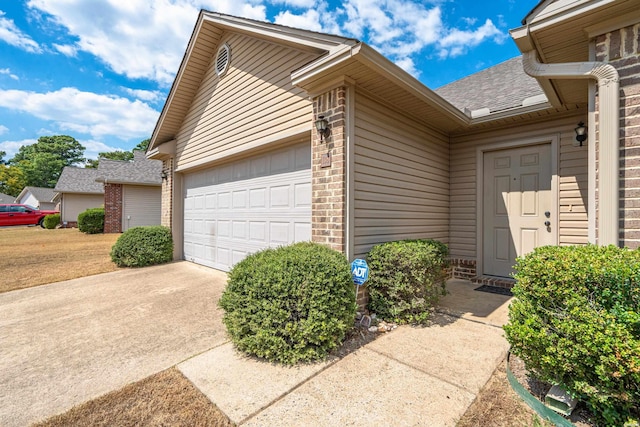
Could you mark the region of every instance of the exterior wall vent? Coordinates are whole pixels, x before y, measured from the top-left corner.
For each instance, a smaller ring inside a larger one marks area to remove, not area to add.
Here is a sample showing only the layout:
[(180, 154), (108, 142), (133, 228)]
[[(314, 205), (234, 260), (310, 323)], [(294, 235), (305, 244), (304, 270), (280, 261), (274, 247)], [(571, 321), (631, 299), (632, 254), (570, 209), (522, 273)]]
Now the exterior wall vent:
[(225, 43), (225, 44), (220, 47), (217, 54), (215, 66), (216, 70), (216, 74), (220, 77), (224, 75), (228, 68), (229, 62), (230, 62), (231, 50), (229, 45)]

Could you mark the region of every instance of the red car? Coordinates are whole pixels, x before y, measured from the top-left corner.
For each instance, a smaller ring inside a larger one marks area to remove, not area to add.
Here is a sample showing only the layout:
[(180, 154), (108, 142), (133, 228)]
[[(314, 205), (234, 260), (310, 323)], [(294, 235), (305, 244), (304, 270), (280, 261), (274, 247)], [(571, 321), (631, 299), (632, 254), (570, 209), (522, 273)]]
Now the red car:
[(45, 216), (52, 214), (59, 214), (59, 212), (54, 210), (39, 210), (31, 206), (19, 204), (0, 204), (0, 226), (25, 225), (39, 225), (44, 228), (43, 221)]

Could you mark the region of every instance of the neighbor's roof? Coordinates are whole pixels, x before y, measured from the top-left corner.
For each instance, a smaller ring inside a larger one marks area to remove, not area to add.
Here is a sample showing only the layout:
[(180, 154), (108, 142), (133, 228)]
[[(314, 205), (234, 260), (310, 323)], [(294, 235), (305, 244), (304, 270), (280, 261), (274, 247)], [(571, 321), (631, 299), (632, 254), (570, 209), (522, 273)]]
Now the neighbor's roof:
[(15, 199), (15, 197), (2, 193), (0, 193), (0, 203), (4, 204), (13, 203), (14, 203)]
[(487, 109), (486, 113), (491, 113), (538, 103), (546, 101), (543, 90), (535, 79), (525, 74), (522, 64), (522, 57), (519, 56), (506, 61), (436, 89), (436, 93), (444, 98), (459, 109), (463, 111), (467, 110), (471, 112)]
[(156, 185), (162, 185), (162, 180), (161, 176), (162, 170), (162, 162), (157, 160), (149, 160), (145, 157), (145, 153), (141, 151), (134, 151), (134, 157), (133, 161), (127, 161), (104, 159), (99, 159), (98, 173), (96, 179), (101, 182), (105, 182), (117, 184)]
[(67, 166), (63, 170), (54, 190), (63, 193), (99, 194), (103, 194), (104, 192), (103, 185), (95, 181), (98, 176), (98, 169), (94, 169), (74, 167)]
[(21, 199), (28, 192), (32, 194), (34, 198), (40, 202), (52, 202), (56, 195), (57, 194), (55, 190), (51, 188), (38, 187), (26, 186), (22, 191), (16, 199), (17, 200)]

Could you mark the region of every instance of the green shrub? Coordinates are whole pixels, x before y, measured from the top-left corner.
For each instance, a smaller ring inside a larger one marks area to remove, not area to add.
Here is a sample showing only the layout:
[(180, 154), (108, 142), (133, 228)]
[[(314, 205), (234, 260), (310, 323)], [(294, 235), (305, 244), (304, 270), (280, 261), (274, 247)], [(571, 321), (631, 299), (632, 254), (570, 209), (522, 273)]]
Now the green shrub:
[(308, 242), (272, 249), (267, 249), (248, 256), (234, 266), (230, 272), (227, 287), (220, 300), (220, 305), (225, 311), (223, 321), (234, 343), (239, 350), (272, 361), (287, 364), (322, 359), (342, 342), (347, 331), (353, 327), (355, 316), (355, 288), (351, 277), (349, 263), (343, 254), (318, 244)]
[(407, 240), (384, 243), (373, 247), (367, 257), (370, 268), (370, 275), (367, 284), (369, 295), (369, 309), (385, 320), (400, 323), (427, 323), (432, 309), (437, 303), (441, 295), (445, 295), (445, 285), (448, 251), (447, 246), (440, 242), (428, 239), (422, 240)]
[(110, 255), (113, 262), (120, 267), (140, 267), (164, 263), (171, 261), (173, 257), (173, 242), (171, 232), (169, 228), (161, 226), (142, 226), (131, 228), (123, 233), (118, 239), (112, 248)]
[(576, 247), (542, 247), (516, 262), (516, 282), (513, 292), (516, 297), (509, 310), (509, 322), (504, 328), (514, 354), (518, 355), (535, 375), (545, 381), (564, 386), (572, 394), (585, 400), (604, 425), (623, 425), (630, 417), (640, 417), (640, 252), (611, 246), (605, 247), (591, 245)]
[(44, 218), (43, 223), (43, 227), (47, 229), (55, 229), (60, 223), (60, 214), (52, 214), (50, 215), (46, 215)]
[(104, 208), (91, 208), (86, 210), (78, 215), (78, 226), (80, 231), (84, 233), (91, 234), (96, 234), (104, 232), (104, 224), (105, 212)]

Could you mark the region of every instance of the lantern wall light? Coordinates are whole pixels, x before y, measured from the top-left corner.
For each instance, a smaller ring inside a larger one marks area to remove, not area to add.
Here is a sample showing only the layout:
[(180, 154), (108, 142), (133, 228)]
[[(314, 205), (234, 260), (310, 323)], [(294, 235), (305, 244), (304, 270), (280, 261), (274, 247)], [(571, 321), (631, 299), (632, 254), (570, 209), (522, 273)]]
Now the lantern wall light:
[(572, 145), (577, 146), (583, 146), (583, 144), (587, 139), (588, 134), (587, 133), (587, 128), (581, 120), (578, 125), (574, 130), (576, 134), (576, 142)]
[(316, 121), (315, 120), (315, 125), (316, 129), (320, 135), (320, 142), (321, 142), (328, 137), (330, 133), (329, 124), (328, 122), (323, 115), (320, 115)]

